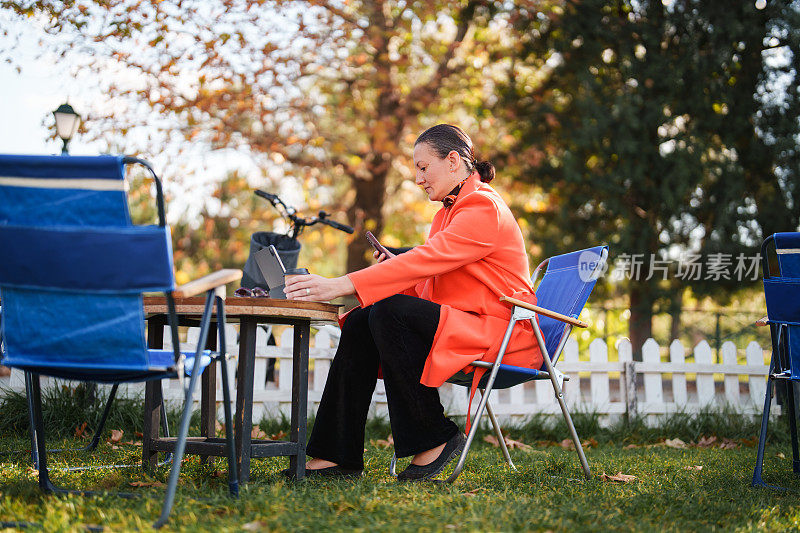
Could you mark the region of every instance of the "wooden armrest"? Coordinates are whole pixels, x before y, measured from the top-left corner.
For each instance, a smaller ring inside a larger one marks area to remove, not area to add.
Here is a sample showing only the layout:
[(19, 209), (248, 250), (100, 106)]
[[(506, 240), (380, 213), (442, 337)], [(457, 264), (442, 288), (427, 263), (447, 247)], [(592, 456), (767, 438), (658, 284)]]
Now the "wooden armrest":
[(240, 280), (242, 276), (242, 271), (238, 269), (223, 269), (187, 283), (175, 289), (172, 293), (174, 297), (182, 298), (194, 296), (209, 290)]
[(760, 327), (767, 326), (768, 324), (768, 316), (766, 316), (760, 319), (759, 319), (755, 322), (755, 326)]
[(515, 298), (505, 296), (501, 296), (500, 300), (510, 303), (516, 306), (522, 307), (548, 317), (565, 322), (577, 327), (585, 328), (589, 327), (588, 323), (529, 303)]

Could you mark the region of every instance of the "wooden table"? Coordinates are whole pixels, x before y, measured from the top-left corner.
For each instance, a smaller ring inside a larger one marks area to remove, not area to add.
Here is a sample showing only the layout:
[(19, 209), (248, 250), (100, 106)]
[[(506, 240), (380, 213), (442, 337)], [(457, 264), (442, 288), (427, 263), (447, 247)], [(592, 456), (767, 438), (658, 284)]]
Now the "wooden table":
[[(246, 483), (249, 478), (251, 458), (290, 456), (290, 466), (299, 480), (305, 476), (305, 461), (310, 326), (312, 322), (337, 322), (339, 305), (324, 303), (288, 301), (263, 298), (246, 298), (232, 297), (226, 299), (225, 310), (227, 321), (240, 322), (238, 368), (236, 384), (236, 408), (234, 418), (234, 430), (240, 483)], [(266, 323), (292, 325), (294, 330), (291, 423), (289, 441), (251, 439), (256, 332), (258, 325)], [(204, 456), (226, 456), (225, 439), (216, 437), (216, 369), (213, 363), (203, 374), (201, 382), (201, 436), (187, 439), (186, 453)], [(148, 470), (156, 465), (158, 452), (174, 451), (175, 438), (159, 437), (161, 406), (163, 402), (160, 381), (146, 383), (143, 449), (143, 467)], [(144, 309), (148, 319), (148, 344), (150, 348), (163, 348), (164, 327), (167, 323), (165, 297), (144, 297)], [(204, 308), (205, 297), (175, 299), (180, 325), (196, 326)], [(216, 350), (217, 328), (210, 328), (206, 348)]]

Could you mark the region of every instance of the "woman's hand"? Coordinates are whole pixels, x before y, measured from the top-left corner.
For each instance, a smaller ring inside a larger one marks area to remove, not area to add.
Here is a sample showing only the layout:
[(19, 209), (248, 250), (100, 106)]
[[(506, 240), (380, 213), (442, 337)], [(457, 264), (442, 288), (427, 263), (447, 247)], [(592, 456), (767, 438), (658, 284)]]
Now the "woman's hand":
[(396, 257), (396, 255), (392, 253), (387, 251), (387, 253), (382, 253), (376, 250), (374, 251), (373, 252), (373, 257), (378, 261), (376, 262), (380, 263), (390, 258)]
[(350, 279), (346, 276), (334, 278), (327, 278), (313, 274), (294, 276), (287, 281), (284, 290), (288, 300), (326, 302), (342, 296), (354, 294), (355, 289)]

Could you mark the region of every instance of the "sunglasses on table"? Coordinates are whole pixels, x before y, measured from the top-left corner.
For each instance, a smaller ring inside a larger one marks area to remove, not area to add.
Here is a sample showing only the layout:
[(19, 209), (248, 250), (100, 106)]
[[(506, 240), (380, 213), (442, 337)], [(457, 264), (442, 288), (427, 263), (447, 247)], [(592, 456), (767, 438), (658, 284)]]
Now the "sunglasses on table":
[(241, 287), (235, 290), (234, 295), (240, 297), (268, 298), (269, 296), (268, 292), (263, 289), (259, 287), (255, 287), (251, 289), (245, 287)]

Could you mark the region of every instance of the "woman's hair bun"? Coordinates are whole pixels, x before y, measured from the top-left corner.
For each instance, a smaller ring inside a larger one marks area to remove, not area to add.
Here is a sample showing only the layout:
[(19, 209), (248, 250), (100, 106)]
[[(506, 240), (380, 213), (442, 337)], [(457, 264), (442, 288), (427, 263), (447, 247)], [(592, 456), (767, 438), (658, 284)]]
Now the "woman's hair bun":
[(494, 165), (490, 162), (486, 161), (481, 161), (477, 163), (476, 162), (475, 167), (480, 176), (481, 182), (488, 183), (494, 179), (495, 175), (495, 169)]

